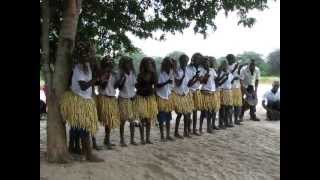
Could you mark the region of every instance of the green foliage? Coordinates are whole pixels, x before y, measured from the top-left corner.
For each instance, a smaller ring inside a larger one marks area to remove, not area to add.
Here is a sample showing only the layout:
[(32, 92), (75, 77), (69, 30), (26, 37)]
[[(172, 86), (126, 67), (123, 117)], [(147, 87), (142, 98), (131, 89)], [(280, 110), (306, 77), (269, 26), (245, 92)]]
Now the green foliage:
[[(96, 41), (97, 53), (101, 55), (108, 54), (114, 57), (120, 54), (133, 52), (137, 50), (133, 45), (127, 34), (129, 32), (140, 38), (152, 38), (160, 40), (165, 39), (166, 33), (172, 33), (181, 32), (192, 25), (195, 33), (199, 33), (206, 37), (209, 30), (216, 31), (215, 18), (220, 11), (224, 11), (226, 15), (230, 12), (235, 11), (239, 16), (239, 24), (250, 27), (254, 24), (255, 19), (247, 16), (249, 11), (255, 9), (262, 10), (267, 8), (267, 0), (252, 1), (250, 0), (240, 0), (234, 1), (224, 0), (220, 1), (202, 0), (190, 0), (186, 1), (178, 0), (165, 0), (161, 1), (157, 0), (147, 0), (143, 1), (133, 0), (108, 0), (104, 1), (82, 1), (82, 11), (79, 18), (77, 39), (90, 40)], [(50, 43), (50, 60), (54, 62), (55, 58), (57, 44), (59, 37), (59, 30), (62, 19), (62, 12), (65, 1), (61, 0), (50, 1), (50, 31), (49, 35)], [(164, 33), (155, 38), (153, 32), (159, 30)], [(40, 14), (40, 25), (42, 23)]]
[(270, 67), (270, 74), (278, 76), (280, 75), (280, 49), (276, 50), (270, 53), (267, 58), (269, 67)]
[(179, 57), (183, 54), (186, 54), (184, 52), (178, 51), (174, 51), (166, 55), (167, 56), (172, 58), (176, 60), (177, 61), (179, 61)]

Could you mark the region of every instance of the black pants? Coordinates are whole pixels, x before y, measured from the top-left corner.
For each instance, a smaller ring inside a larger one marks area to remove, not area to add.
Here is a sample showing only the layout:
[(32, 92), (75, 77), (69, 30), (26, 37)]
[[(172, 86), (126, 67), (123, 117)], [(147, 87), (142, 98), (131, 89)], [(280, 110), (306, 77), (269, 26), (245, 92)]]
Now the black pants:
[(40, 100), (40, 114), (42, 114), (46, 113), (46, 103), (44, 101)]
[(255, 119), (256, 117), (255, 112), (256, 114), (256, 106), (250, 106), (243, 98), (243, 104), (240, 117), (243, 118), (245, 112), (249, 109), (250, 111), (250, 117), (251, 119)]
[(280, 101), (276, 101), (272, 102), (273, 101), (268, 101), (267, 108), (267, 118), (270, 120), (279, 120), (280, 118)]

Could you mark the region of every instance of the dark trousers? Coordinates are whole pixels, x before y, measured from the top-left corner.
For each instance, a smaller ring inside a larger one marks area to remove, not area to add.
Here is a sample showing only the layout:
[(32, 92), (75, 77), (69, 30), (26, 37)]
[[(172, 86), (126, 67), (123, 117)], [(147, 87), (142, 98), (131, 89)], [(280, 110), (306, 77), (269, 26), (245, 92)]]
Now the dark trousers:
[(280, 118), (280, 101), (276, 101), (272, 102), (273, 101), (268, 101), (267, 108), (267, 118), (270, 120), (279, 120)]
[(247, 110), (250, 110), (250, 119), (255, 119), (256, 117), (255, 112), (256, 114), (256, 106), (251, 106), (244, 100), (243, 99), (243, 104), (240, 116), (240, 118), (243, 118), (244, 114)]

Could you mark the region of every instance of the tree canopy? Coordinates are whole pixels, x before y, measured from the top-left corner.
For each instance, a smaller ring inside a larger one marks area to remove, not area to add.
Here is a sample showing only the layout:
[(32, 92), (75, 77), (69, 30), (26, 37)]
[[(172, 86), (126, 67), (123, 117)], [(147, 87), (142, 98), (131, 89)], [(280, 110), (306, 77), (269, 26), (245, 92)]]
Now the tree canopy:
[(280, 75), (280, 49), (279, 49), (277, 50), (276, 50), (270, 53), (267, 58), (269, 67), (270, 74), (279, 75)]
[[(184, 1), (178, 0), (114, 0), (90, 0), (82, 2), (82, 10), (79, 18), (77, 39), (90, 39), (96, 41), (97, 53), (102, 55), (106, 53), (112, 56), (115, 56), (120, 53), (136, 51), (137, 50), (128, 37), (128, 32), (140, 38), (152, 38), (160, 40), (165, 39), (165, 34), (170, 33), (183, 32), (184, 28), (192, 27), (195, 33), (200, 33), (206, 38), (208, 31), (216, 31), (215, 18), (220, 11), (224, 12), (227, 16), (231, 11), (236, 11), (239, 16), (238, 24), (250, 27), (255, 23), (255, 18), (246, 16), (248, 12), (253, 9), (264, 10), (267, 6), (267, 0), (254, 0), (256, 1), (242, 0), (233, 1), (225, 0), (218, 1), (204, 0), (188, 0)], [(62, 20), (64, 5), (63, 0), (50, 1), (50, 25), (49, 29), (50, 49), (50, 58), (53, 62), (55, 58), (56, 48), (59, 36), (59, 31)], [(152, 33), (157, 30), (164, 32), (158, 38)], [(41, 16), (40, 17), (40, 23), (42, 23)]]

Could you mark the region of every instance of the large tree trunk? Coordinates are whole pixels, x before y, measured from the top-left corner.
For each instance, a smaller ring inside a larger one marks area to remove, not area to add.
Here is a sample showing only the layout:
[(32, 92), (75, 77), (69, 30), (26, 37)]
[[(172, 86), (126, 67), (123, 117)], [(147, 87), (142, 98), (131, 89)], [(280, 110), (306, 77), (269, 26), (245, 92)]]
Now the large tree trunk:
[(49, 91), (47, 100), (48, 108), (47, 135), (47, 154), (49, 162), (55, 162), (62, 163), (69, 162), (70, 158), (67, 148), (67, 144), (66, 131), (65, 125), (62, 120), (62, 117), (59, 110), (59, 101), (62, 95), (67, 88), (68, 84), (68, 78), (70, 74), (71, 70), (71, 65), (72, 61), (71, 56), (74, 45), (75, 37), (77, 30), (77, 26), (81, 5), (81, 0), (65, 0), (66, 5), (64, 11), (62, 24), (60, 30), (59, 40), (55, 64), (51, 74), (51, 79), (49, 85)]

